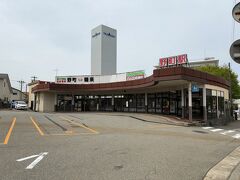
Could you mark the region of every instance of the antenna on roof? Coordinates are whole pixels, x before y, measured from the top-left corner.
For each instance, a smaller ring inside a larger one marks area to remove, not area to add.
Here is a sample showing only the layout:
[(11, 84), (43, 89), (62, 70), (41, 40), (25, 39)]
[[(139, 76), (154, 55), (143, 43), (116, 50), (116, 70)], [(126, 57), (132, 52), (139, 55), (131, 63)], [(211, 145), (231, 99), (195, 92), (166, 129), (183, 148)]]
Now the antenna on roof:
[(56, 72), (56, 76), (55, 74), (56, 77), (58, 75), (58, 71), (59, 71), (56, 67), (56, 69), (52, 70)]

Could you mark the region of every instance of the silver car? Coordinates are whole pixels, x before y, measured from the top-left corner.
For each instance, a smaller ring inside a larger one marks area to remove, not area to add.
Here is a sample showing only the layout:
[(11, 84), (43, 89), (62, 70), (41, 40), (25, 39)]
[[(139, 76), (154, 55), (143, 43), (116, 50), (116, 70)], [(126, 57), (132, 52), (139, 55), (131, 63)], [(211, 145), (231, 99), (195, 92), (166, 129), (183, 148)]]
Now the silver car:
[(27, 110), (27, 108), (28, 108), (26, 103), (23, 101), (16, 101), (15, 104), (15, 109), (20, 110)]

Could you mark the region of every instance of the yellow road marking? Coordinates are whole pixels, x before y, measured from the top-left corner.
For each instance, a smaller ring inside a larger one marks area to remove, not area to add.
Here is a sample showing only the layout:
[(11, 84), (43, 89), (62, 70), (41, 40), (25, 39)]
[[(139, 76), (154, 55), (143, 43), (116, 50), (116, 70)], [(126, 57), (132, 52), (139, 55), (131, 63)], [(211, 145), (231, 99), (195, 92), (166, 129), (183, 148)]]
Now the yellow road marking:
[(30, 118), (31, 120), (38, 131), (41, 136), (45, 135), (44, 134), (43, 132), (35, 121), (31, 116)]
[(99, 132), (95, 130), (85, 126), (83, 124), (75, 122), (72, 120), (70, 120), (64, 117), (59, 117), (73, 124), (77, 125), (90, 131), (93, 133), (98, 134)]
[(6, 144), (4, 145), (8, 144), (9, 139), (11, 135), (13, 128), (16, 122), (16, 117), (14, 117), (9, 130), (6, 136), (3, 144)]
[(46, 134), (43, 136), (71, 136), (84, 135), (93, 135), (93, 133), (73, 133), (71, 134)]

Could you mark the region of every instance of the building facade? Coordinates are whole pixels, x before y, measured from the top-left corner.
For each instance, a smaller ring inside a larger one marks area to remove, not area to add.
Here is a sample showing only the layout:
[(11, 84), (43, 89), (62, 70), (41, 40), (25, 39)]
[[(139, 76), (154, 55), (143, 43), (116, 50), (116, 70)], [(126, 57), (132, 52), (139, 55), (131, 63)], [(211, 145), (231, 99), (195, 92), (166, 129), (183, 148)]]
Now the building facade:
[(12, 92), (10, 100), (22, 100), (27, 102), (28, 98), (26, 91), (25, 93), (20, 91), (21, 90), (15, 89), (17, 88), (12, 88)]
[(41, 112), (64, 111), (62, 112), (71, 111), (77, 112), (94, 111), (128, 112), (154, 113), (158, 114), (171, 115), (192, 121), (196, 120), (209, 123), (210, 124), (223, 124), (229, 114), (229, 83), (223, 79), (203, 72), (184, 67), (172, 67), (170, 68), (154, 70), (152, 75), (143, 79), (109, 83), (81, 84), (62, 84), (46, 82), (37, 84), (37, 85), (31, 89), (34, 94), (35, 104), (35, 110)]
[(0, 74), (0, 106), (9, 102), (11, 98), (12, 92), (11, 84), (9, 78), (8, 74)]

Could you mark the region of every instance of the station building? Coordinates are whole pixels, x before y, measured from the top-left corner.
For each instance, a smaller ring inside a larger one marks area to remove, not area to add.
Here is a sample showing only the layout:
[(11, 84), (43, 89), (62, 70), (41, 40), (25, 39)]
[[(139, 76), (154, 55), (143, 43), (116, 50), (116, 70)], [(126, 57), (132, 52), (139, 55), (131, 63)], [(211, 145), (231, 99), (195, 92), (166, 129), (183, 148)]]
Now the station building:
[[(57, 76), (55, 82), (51, 82), (37, 81), (29, 84), (30, 93), (29, 102), (33, 110), (41, 112), (65, 112), (69, 111), (74, 112), (99, 111), (122, 112), (131, 112), (152, 113), (176, 116), (191, 122), (194, 120), (205, 122), (212, 124), (220, 124), (224, 123), (229, 115), (229, 82), (223, 79), (188, 67), (187, 55), (182, 55), (165, 58), (160, 58), (158, 68), (153, 70), (152, 75), (146, 77), (143, 70), (110, 75), (108, 72), (103, 72), (104, 66), (103, 64), (99, 70), (92, 66), (92, 71), (96, 71), (97, 74), (92, 72), (91, 75), (67, 76)], [(107, 50), (108, 43), (113, 44), (117, 42), (111, 38), (116, 38), (116, 31), (105, 27), (95, 28), (92, 34), (92, 51), (97, 51), (93, 48), (99, 48), (94, 42), (95, 38), (99, 38), (97, 44), (101, 44), (101, 51)], [(115, 72), (116, 61), (115, 50), (111, 56), (104, 55), (110, 61), (112, 61), (113, 69)], [(97, 57), (92, 54), (92, 62), (97, 62)], [(106, 71), (110, 68), (108, 63)], [(99, 60), (100, 62), (105, 60)]]

